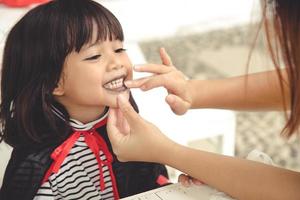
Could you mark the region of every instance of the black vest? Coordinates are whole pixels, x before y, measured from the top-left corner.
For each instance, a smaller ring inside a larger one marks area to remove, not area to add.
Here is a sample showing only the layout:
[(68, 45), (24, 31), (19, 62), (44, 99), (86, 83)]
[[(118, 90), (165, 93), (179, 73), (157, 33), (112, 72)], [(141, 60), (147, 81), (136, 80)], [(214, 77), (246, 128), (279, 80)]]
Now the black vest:
[[(52, 162), (50, 155), (57, 145), (41, 149), (32, 149), (29, 147), (23, 147), (14, 149), (6, 170), (2, 187), (0, 191), (0, 200), (32, 200), (40, 187), (45, 174)], [(119, 162), (113, 152), (106, 130), (106, 126), (102, 126), (97, 130), (106, 142), (110, 151), (114, 158), (112, 165), (117, 184), (118, 191), (121, 199), (122, 198), (156, 188), (161, 186), (156, 181), (159, 175), (162, 175), (168, 177), (166, 167), (160, 164), (141, 162)]]

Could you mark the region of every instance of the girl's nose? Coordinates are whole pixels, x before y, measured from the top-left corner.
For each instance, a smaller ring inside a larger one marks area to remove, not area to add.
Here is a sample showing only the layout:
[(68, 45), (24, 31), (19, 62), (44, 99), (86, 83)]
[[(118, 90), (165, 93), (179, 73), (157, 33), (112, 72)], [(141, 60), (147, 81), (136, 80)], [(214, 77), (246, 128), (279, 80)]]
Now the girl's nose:
[(118, 58), (114, 57), (112, 58), (111, 58), (109, 63), (108, 66), (108, 71), (115, 70), (119, 69), (123, 67), (122, 63)]

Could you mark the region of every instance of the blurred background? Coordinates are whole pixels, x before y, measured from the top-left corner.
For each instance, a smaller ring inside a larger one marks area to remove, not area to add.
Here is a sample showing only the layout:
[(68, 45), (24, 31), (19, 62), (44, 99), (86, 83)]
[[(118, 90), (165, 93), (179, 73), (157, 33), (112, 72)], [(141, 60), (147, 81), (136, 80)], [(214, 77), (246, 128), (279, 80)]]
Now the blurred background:
[[(160, 63), (158, 51), (160, 47), (165, 47), (172, 59), (174, 65), (185, 73), (189, 78), (210, 79), (215, 79), (235, 76), (247, 73), (247, 61), (250, 49), (254, 39), (260, 17), (259, 0), (164, 0), (97, 0), (103, 5), (113, 12), (120, 21), (123, 27), (125, 35), (125, 46), (134, 64), (151, 63)], [(291, 169), (300, 170), (300, 152), (299, 138), (295, 136), (288, 141), (280, 136), (280, 132), (284, 125), (285, 121), (283, 113), (277, 112), (240, 112), (210, 109), (195, 110), (189, 111), (185, 116), (175, 116), (165, 104), (164, 99), (166, 91), (160, 88), (146, 93), (136, 90), (132, 91), (139, 106), (141, 115), (158, 126), (170, 137), (174, 140), (185, 145), (214, 152), (241, 157), (246, 157), (249, 152), (256, 149), (267, 153), (277, 165)], [(12, 25), (34, 5), (26, 7), (10, 7), (0, 3), (0, 56), (2, 52), (6, 36)], [(249, 67), (248, 73), (256, 72), (273, 69), (266, 50), (263, 37), (260, 33)], [(0, 147), (0, 184), (11, 150), (8, 146), (2, 143)], [(179, 172), (170, 168), (170, 174), (173, 181)], [(145, 74), (135, 74), (135, 77), (141, 77)], [(232, 92), (228, 91), (228, 96)]]

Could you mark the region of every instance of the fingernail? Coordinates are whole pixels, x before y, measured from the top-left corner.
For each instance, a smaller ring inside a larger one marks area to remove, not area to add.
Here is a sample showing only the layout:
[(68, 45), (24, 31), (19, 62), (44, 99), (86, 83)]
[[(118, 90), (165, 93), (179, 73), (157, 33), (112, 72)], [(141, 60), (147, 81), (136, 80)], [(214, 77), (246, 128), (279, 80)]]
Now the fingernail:
[(189, 184), (188, 180), (185, 180), (180, 182), (184, 187), (188, 187), (189, 185)]
[(128, 86), (132, 85), (133, 82), (130, 80), (128, 80), (124, 82), (125, 86), (127, 86), (128, 88)]
[(189, 187), (190, 185), (190, 184), (189, 180), (185, 181), (184, 182), (184, 186)]
[(204, 183), (200, 181), (196, 180), (192, 182), (196, 185), (203, 185)]
[(138, 70), (142, 67), (140, 66), (136, 65), (132, 68), (134, 68), (134, 70)]
[(144, 91), (145, 90), (148, 88), (144, 85), (139, 88)]

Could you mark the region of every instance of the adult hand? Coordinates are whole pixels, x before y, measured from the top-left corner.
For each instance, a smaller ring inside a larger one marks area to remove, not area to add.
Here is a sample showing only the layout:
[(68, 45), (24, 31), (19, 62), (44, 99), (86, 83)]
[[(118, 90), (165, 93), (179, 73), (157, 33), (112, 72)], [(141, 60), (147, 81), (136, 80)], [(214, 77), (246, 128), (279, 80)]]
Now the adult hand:
[(145, 120), (137, 114), (128, 101), (122, 94), (117, 97), (118, 107), (117, 109), (110, 108), (107, 126), (107, 132), (113, 148), (113, 150), (117, 157), (121, 161), (143, 161), (164, 163), (166, 158), (168, 157), (168, 152), (172, 151), (172, 145), (176, 144), (170, 140), (164, 135), (161, 132), (158, 128), (149, 122)]
[(192, 100), (191, 95), (189, 92), (188, 80), (187, 82), (185, 75), (181, 71), (177, 70), (175, 66), (173, 66), (170, 58), (163, 47), (160, 50), (160, 56), (162, 61), (162, 65), (156, 64), (149, 64), (136, 66), (134, 67), (135, 71), (140, 72), (149, 72), (154, 74), (151, 76), (134, 80), (126, 81), (125, 85), (130, 88), (140, 88), (145, 91), (158, 87), (163, 87), (167, 89), (168, 93), (167, 97), (165, 99), (174, 113), (180, 115), (184, 114), (191, 106)]
[(205, 184), (203, 182), (188, 175), (184, 174), (180, 174), (180, 176), (178, 178), (178, 182), (179, 182), (183, 185), (187, 187), (191, 185), (192, 183), (196, 185), (201, 185)]

